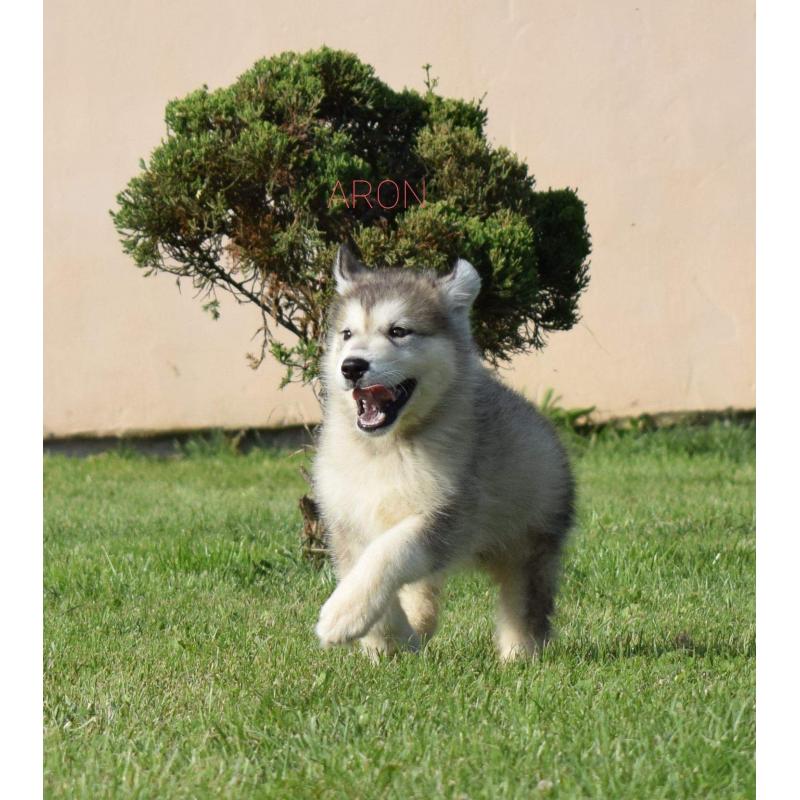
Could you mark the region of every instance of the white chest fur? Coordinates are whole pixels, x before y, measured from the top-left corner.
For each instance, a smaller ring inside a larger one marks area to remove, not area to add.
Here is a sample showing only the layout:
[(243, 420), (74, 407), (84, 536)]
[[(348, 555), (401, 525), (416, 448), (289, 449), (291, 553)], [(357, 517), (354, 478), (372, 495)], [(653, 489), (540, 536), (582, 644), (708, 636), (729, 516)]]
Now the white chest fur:
[(329, 428), (323, 435), (315, 466), (316, 493), (328, 524), (365, 544), (412, 514), (426, 515), (441, 507), (452, 493), (456, 482), (452, 453), (448, 456), (430, 443), (416, 443), (379, 442), (377, 448), (373, 442), (361, 442), (348, 431)]

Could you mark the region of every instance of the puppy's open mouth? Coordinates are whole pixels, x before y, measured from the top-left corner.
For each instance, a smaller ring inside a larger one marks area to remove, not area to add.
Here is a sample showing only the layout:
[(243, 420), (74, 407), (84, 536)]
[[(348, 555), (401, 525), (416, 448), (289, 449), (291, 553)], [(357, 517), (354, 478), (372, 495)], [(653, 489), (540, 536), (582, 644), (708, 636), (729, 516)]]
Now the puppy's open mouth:
[(353, 394), (357, 410), (357, 424), (360, 429), (368, 432), (389, 426), (396, 420), (400, 411), (410, 398), (417, 384), (416, 379), (408, 379), (393, 387), (378, 384), (366, 387), (358, 387), (354, 389)]

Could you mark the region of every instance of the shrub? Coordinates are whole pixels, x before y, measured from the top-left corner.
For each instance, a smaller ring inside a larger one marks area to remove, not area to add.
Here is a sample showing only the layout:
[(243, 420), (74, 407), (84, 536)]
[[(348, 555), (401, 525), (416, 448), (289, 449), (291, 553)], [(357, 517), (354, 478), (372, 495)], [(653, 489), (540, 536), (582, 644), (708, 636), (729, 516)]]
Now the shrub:
[[(223, 290), (262, 309), (261, 352), (250, 356), (256, 366), (269, 351), (286, 367), (285, 379), (311, 380), (317, 375), (326, 306), (333, 292), (330, 269), (338, 244), (350, 239), (368, 264), (447, 270), (459, 256), (469, 259), (480, 273), (484, 286), (473, 311), (474, 336), (486, 359), (496, 364), (519, 352), (542, 347), (548, 331), (568, 329), (577, 321), (577, 302), (588, 281), (589, 240), (583, 203), (572, 189), (538, 191), (525, 163), (504, 147), (493, 147), (486, 139), (487, 112), (482, 102), (440, 97), (427, 69), (426, 91), (393, 91), (353, 54), (325, 48), (301, 54), (289, 52), (259, 61), (229, 87), (211, 91), (206, 86), (166, 105), (166, 136), (117, 198), (118, 207), (111, 213), (124, 249), (147, 274), (166, 273), (188, 279), (205, 299), (204, 307), (215, 317), (219, 315), (218, 291)], [(335, 192), (337, 182), (348, 193), (353, 181), (369, 181), (374, 188), (386, 178), (424, 193), (424, 205), (345, 204)], [(275, 324), (297, 335), (296, 344), (285, 346), (272, 336)]]

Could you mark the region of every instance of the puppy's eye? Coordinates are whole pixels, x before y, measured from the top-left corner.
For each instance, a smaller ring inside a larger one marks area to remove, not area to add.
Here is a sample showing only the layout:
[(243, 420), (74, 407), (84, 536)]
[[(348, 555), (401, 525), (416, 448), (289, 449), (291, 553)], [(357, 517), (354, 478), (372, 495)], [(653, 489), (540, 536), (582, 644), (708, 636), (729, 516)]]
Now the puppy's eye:
[(408, 329), (403, 328), (399, 326), (393, 326), (389, 331), (389, 336), (393, 338), (402, 338), (407, 336), (413, 332)]
[(352, 334), (351, 330), (349, 329), (344, 329), (341, 333), (343, 337), (344, 340), (347, 340), (351, 338)]

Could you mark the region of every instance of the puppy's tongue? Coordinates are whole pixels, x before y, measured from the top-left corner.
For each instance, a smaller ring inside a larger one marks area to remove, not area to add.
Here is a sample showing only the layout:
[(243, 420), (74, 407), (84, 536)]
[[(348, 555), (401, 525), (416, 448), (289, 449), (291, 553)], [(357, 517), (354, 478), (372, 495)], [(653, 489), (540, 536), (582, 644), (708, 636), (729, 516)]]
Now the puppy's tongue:
[(394, 401), (395, 395), (392, 389), (383, 385), (372, 385), (372, 386), (354, 389), (353, 397), (356, 402), (358, 418), (363, 427), (374, 427), (383, 423), (386, 418), (386, 413), (384, 409), (387, 403)]

